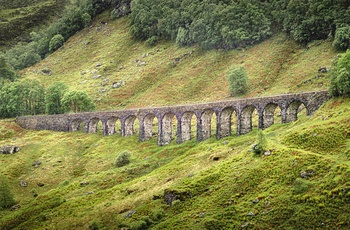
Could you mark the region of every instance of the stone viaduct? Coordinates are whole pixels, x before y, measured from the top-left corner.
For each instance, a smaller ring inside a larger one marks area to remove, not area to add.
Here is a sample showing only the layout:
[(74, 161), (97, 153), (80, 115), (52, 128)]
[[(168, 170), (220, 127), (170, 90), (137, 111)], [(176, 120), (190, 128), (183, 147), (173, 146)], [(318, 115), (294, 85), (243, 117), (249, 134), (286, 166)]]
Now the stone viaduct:
[[(196, 138), (198, 142), (208, 139), (211, 135), (212, 125), (212, 118), (215, 113), (216, 117), (216, 135), (217, 139), (230, 135), (234, 132), (238, 135), (244, 134), (252, 131), (252, 120), (254, 110), (258, 118), (258, 128), (264, 129), (274, 124), (275, 110), (279, 107), (281, 119), (282, 123), (292, 122), (297, 120), (298, 111), (305, 107), (307, 115), (311, 115), (325, 102), (331, 98), (327, 91), (318, 91), (316, 92), (298, 93), (264, 97), (222, 101), (209, 103), (151, 108), (134, 109), (113, 111), (55, 115), (37, 116), (24, 116), (16, 118), (16, 122), (22, 127), (28, 129), (43, 130), (66, 131), (75, 131), (82, 129), (88, 133), (95, 133), (98, 129), (98, 123), (102, 131), (103, 135), (112, 135), (116, 133), (116, 122), (118, 121), (120, 125), (120, 132), (121, 136), (129, 136), (136, 133), (135, 123), (138, 119), (139, 129), (139, 140), (144, 141), (149, 140), (155, 133), (154, 127), (158, 126), (157, 130), (158, 138), (158, 145), (168, 145), (176, 136), (176, 143), (182, 143), (191, 139), (191, 129), (196, 128)], [(233, 129), (233, 121), (233, 117), (237, 118)]]

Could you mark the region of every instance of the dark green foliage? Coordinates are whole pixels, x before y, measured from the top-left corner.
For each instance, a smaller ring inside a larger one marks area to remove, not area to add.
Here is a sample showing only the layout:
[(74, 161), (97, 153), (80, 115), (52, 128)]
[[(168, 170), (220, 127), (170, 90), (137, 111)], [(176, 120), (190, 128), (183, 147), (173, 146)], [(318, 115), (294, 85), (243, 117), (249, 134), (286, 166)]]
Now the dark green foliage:
[(350, 26), (348, 25), (347, 25), (337, 28), (334, 39), (333, 44), (337, 49), (341, 50), (345, 50), (349, 48), (350, 48)]
[(335, 65), (335, 67), (331, 81), (330, 92), (333, 96), (343, 96), (350, 97), (350, 50), (347, 50), (339, 59)]
[(227, 79), (228, 77), (230, 95), (233, 96), (238, 96), (243, 94), (247, 92), (248, 87), (247, 82), (248, 79), (246, 71), (244, 67), (242, 66), (241, 66), (229, 70), (227, 74)]
[(5, 81), (14, 81), (14, 80), (19, 77), (12, 67), (8, 64), (3, 56), (0, 56), (0, 88), (1, 88)]
[(130, 163), (131, 153), (127, 151), (124, 151), (120, 153), (117, 157), (115, 162), (115, 166), (117, 167), (121, 167), (126, 165)]
[(266, 151), (267, 145), (267, 141), (266, 137), (263, 132), (263, 131), (259, 129), (257, 135), (257, 141), (256, 141), (257, 143), (253, 145), (252, 149), (255, 154), (262, 154)]
[(21, 82), (10, 82), (5, 84), (2, 88), (0, 92), (0, 102), (1, 100), (0, 109), (0, 117), (5, 118), (9, 117), (13, 117), (23, 115), (34, 115), (41, 114), (45, 112), (45, 103), (44, 99), (45, 91), (43, 85), (39, 81), (27, 79)]
[(53, 36), (51, 40), (50, 39), (49, 47), (49, 51), (52, 52), (53, 52), (63, 45), (64, 41), (64, 37), (62, 35), (58, 34), (54, 36)]
[(234, 48), (240, 46), (244, 46), (258, 42), (270, 35), (270, 20), (266, 17), (259, 1), (198, 1), (179, 1), (175, 0), (159, 1), (141, 1), (133, 1), (131, 17), (131, 31), (134, 36), (141, 39), (148, 39), (154, 36), (158, 36), (168, 39), (174, 40), (181, 45), (189, 45), (195, 42), (206, 48)]
[(92, 100), (87, 94), (86, 92), (82, 91), (70, 91), (66, 93), (65, 93), (63, 97), (61, 102), (63, 107), (65, 111), (69, 111), (77, 113), (80, 112), (91, 111), (95, 109), (95, 105)]
[(65, 112), (64, 108), (62, 104), (62, 99), (64, 95), (67, 91), (68, 90), (68, 86), (60, 82), (55, 82), (47, 89), (45, 97), (46, 111), (46, 113), (51, 114), (61, 114)]
[(15, 203), (15, 201), (13, 195), (11, 191), (7, 180), (4, 176), (0, 176), (0, 208), (8, 208), (14, 205)]

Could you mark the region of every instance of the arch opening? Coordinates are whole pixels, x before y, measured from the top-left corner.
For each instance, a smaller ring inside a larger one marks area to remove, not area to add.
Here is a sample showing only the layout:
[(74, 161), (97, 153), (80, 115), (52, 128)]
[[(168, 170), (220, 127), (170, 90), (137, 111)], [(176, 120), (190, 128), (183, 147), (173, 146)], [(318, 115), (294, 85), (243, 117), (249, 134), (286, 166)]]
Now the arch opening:
[(150, 139), (154, 136), (157, 136), (158, 134), (158, 120), (154, 114), (149, 114), (147, 115), (146, 115), (143, 121), (144, 131), (144, 136), (140, 138), (142, 142)]
[(102, 121), (98, 118), (93, 118), (89, 121), (88, 128), (88, 133), (103, 133), (103, 128)]
[(301, 101), (292, 101), (287, 108), (286, 112), (285, 121), (286, 122), (293, 122), (297, 120), (298, 118), (298, 114), (301, 115), (307, 114), (306, 107)]
[(111, 117), (107, 120), (106, 127), (106, 135), (110, 135), (117, 134), (121, 135), (121, 122), (119, 118), (117, 117)]
[(86, 132), (86, 130), (84, 122), (82, 119), (79, 118), (74, 120), (71, 122), (70, 130), (73, 132), (80, 131)]
[(177, 121), (176, 116), (172, 113), (167, 113), (169, 114), (165, 114), (161, 121), (162, 123), (162, 127), (160, 131), (160, 133), (158, 137), (158, 144), (161, 145), (166, 145), (170, 143), (176, 136), (176, 132), (172, 131), (174, 130), (178, 130), (176, 129), (177, 125)]
[(244, 107), (242, 111), (241, 117), (240, 134), (244, 134), (252, 131), (253, 128), (258, 128), (259, 126), (259, 115), (257, 110), (255, 106), (251, 105)]
[(189, 111), (184, 113), (181, 119), (181, 140), (178, 140), (178, 143), (181, 143), (192, 139), (196, 137), (197, 129), (197, 122), (196, 115), (192, 112)]
[(136, 134), (140, 133), (139, 132), (140, 125), (139, 120), (135, 117), (137, 116), (132, 115), (128, 117), (127, 117), (125, 121), (125, 125), (124, 136), (130, 136)]
[(269, 127), (274, 124), (283, 122), (282, 121), (281, 114), (281, 110), (279, 106), (278, 105), (273, 103), (270, 103), (266, 105), (263, 112), (263, 128), (265, 129)]
[(202, 114), (201, 119), (201, 126), (202, 130), (201, 135), (201, 139), (204, 140), (209, 139), (211, 136), (216, 134), (216, 127), (217, 117), (214, 111), (210, 109), (206, 109)]
[(217, 137), (218, 139), (224, 137), (232, 135), (232, 134), (237, 132), (237, 114), (235, 110), (231, 107), (227, 107), (222, 110), (219, 120), (218, 133)]

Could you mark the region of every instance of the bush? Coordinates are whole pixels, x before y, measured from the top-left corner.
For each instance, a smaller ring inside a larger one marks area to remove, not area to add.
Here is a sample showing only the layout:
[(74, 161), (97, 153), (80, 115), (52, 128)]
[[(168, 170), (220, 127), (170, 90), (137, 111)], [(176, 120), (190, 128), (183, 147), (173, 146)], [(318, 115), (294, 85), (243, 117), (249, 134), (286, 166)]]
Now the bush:
[(78, 112), (82, 112), (91, 111), (95, 109), (95, 105), (92, 100), (87, 94), (86, 92), (82, 91), (71, 91), (64, 94), (61, 102), (64, 109), (64, 111), (71, 111), (76, 113)]
[(54, 36), (53, 36), (50, 41), (49, 46), (49, 51), (52, 52), (53, 52), (62, 46), (64, 42), (64, 37), (62, 35), (58, 34)]
[(252, 149), (255, 154), (261, 154), (265, 152), (267, 147), (267, 141), (265, 136), (263, 132), (259, 128), (257, 135), (257, 143), (253, 145)]
[(8, 182), (6, 178), (2, 176), (0, 176), (0, 208), (8, 208), (14, 205), (15, 203), (15, 201), (12, 193), (9, 186)]
[(247, 92), (248, 87), (247, 82), (248, 79), (246, 71), (244, 67), (242, 66), (229, 70), (227, 75), (229, 83), (229, 87), (230, 95), (233, 96), (241, 95)]
[(330, 89), (330, 93), (334, 96), (343, 96), (350, 97), (350, 50), (347, 50), (339, 59), (336, 63), (334, 72), (331, 74), (333, 75), (331, 81)]
[(146, 40), (145, 44), (149, 46), (154, 46), (158, 41), (158, 37), (156, 36), (152, 36), (152, 37)]
[(345, 50), (349, 48), (350, 48), (350, 26), (348, 25), (346, 25), (346, 26), (338, 28), (337, 29), (335, 33), (334, 41), (333, 42), (333, 46), (340, 50)]
[(121, 167), (126, 165), (130, 163), (131, 153), (127, 151), (123, 151), (125, 152), (121, 152), (117, 157), (115, 162), (115, 166), (117, 167)]

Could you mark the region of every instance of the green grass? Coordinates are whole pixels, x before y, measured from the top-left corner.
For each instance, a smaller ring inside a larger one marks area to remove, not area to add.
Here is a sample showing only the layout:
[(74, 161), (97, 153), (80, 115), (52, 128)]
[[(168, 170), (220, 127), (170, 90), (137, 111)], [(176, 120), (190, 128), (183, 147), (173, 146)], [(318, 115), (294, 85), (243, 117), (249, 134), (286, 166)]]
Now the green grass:
[[(337, 98), (330, 101), (309, 118), (301, 111), (298, 121), (291, 123), (274, 125), (264, 130), (271, 156), (258, 156), (251, 151), (251, 146), (256, 142), (257, 128), (247, 135), (226, 137), (218, 141), (213, 137), (198, 144), (194, 139), (177, 146), (174, 140), (170, 145), (158, 147), (156, 138), (140, 143), (136, 135), (124, 138), (119, 135), (105, 136), (80, 132), (71, 133), (23, 130), (11, 120), (0, 120), (0, 146), (9, 144), (20, 145), (21, 151), (12, 155), (0, 155), (0, 173), (8, 178), (17, 203), (21, 206), (17, 211), (0, 210), (0, 229), (68, 229), (212, 229), (348, 229), (350, 225), (348, 218), (350, 195), (350, 152), (349, 131), (350, 99)], [(78, 33), (56, 52), (38, 64), (23, 71), (24, 76), (41, 80), (46, 87), (56, 81), (62, 81), (73, 89), (86, 90), (95, 100), (98, 110), (106, 110), (139, 107), (184, 104), (229, 99), (226, 70), (233, 65), (243, 64), (248, 71), (249, 91), (244, 97), (258, 96), (323, 89), (327, 89), (329, 74), (315, 77), (320, 66), (330, 66), (335, 52), (328, 41), (311, 43), (308, 48), (298, 46), (283, 35), (277, 35), (262, 43), (244, 50), (226, 51), (204, 51), (195, 47), (179, 47), (172, 43), (163, 41), (153, 48), (132, 39), (128, 31), (128, 18), (109, 22), (107, 13), (98, 17), (91, 27)], [(124, 151), (131, 152), (131, 163), (117, 169), (114, 164), (118, 155)], [(112, 89), (111, 84), (119, 79), (127, 82), (122, 88)], [(51, 77), (40, 73), (45, 67), (54, 71)], [(169, 195), (175, 198), (169, 206), (163, 199)], [(177, 57), (183, 58), (175, 67), (172, 61)], [(18, 184), (23, 180), (29, 184), (24, 189)], [(43, 163), (38, 167), (33, 167), (32, 163), (38, 160)], [(136, 60), (145, 61), (146, 65), (138, 66)], [(102, 86), (104, 77), (109, 79), (108, 85)], [(102, 78), (92, 79), (96, 74), (101, 74)], [(102, 26), (100, 22), (107, 20), (109, 24)], [(85, 75), (80, 72), (90, 70)]]

